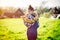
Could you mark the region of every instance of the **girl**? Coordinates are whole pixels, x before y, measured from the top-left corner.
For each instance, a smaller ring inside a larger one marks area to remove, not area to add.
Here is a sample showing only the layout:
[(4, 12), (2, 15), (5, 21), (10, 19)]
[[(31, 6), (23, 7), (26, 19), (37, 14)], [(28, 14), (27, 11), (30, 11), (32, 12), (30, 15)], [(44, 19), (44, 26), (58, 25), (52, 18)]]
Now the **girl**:
[(36, 40), (37, 38), (37, 28), (39, 27), (38, 22), (38, 14), (34, 13), (34, 10), (32, 6), (31, 8), (31, 4), (28, 9), (28, 14), (27, 15), (23, 17), (24, 23), (26, 25), (27, 29), (27, 36), (28, 40)]

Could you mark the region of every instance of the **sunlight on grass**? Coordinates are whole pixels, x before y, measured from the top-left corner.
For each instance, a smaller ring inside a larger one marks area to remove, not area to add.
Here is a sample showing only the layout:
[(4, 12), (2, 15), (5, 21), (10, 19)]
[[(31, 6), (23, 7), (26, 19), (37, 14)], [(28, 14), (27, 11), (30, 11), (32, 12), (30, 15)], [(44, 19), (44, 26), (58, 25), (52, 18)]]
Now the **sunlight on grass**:
[[(13, 18), (9, 19), (0, 19), (0, 40), (27, 40), (27, 35), (26, 34), (27, 28), (24, 24), (22, 19), (18, 18), (14, 19), (16, 18)], [(37, 40), (60, 40), (60, 35), (59, 37), (60, 33), (59, 35), (60, 31), (60, 20), (58, 19), (53, 19), (43, 18), (39, 18), (39, 25), (38, 32), (38, 36)]]
[(23, 23), (23, 20), (21, 19), (16, 19), (12, 18), (14, 19), (6, 19), (0, 20), (0, 24), (2, 21), (2, 26), (6, 26), (8, 29), (9, 30), (13, 31), (14, 32), (18, 32), (26, 30), (26, 28)]

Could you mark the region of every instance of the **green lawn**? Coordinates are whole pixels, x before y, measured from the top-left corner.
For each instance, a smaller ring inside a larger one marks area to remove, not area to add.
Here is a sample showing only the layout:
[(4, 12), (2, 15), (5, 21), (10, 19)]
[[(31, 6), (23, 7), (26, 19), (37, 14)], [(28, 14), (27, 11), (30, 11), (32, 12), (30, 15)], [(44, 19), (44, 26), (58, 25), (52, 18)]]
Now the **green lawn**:
[[(26, 33), (27, 29), (24, 24), (22, 19), (16, 18), (17, 19), (12, 18), (10, 19), (0, 19), (0, 40), (27, 40), (27, 38)], [(60, 40), (60, 20), (58, 19), (53, 19), (43, 18), (39, 18), (39, 23), (40, 25), (38, 29), (38, 36), (37, 40)]]

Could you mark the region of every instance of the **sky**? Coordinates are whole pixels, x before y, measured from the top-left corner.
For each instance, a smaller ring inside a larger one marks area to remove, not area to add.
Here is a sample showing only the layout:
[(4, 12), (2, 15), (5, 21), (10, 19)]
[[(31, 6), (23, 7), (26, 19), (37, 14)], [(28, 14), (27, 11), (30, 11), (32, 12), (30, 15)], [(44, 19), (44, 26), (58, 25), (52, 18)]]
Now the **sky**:
[(60, 0), (48, 0), (46, 4), (43, 6), (48, 7), (50, 7), (48, 8), (53, 7), (60, 6)]
[(32, 7), (37, 7), (41, 6), (43, 1), (46, 1), (46, 4), (45, 2), (44, 7), (50, 7), (59, 6), (60, 4), (60, 0), (0, 0), (0, 6), (4, 7), (7, 6), (20, 7), (20, 8), (27, 7), (30, 5), (34, 6)]

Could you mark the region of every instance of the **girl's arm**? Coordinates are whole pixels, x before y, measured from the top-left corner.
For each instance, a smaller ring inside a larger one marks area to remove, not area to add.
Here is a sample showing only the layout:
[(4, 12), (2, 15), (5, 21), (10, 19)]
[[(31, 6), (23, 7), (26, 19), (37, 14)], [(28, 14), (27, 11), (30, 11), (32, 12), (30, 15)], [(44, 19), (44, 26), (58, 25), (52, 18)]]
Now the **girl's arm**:
[(36, 13), (34, 13), (35, 16), (34, 20), (37, 21), (38, 19), (38, 14)]
[(22, 17), (24, 21), (29, 23), (33, 23), (35, 21), (30, 19), (28, 19), (25, 15), (21, 17), (21, 19)]

